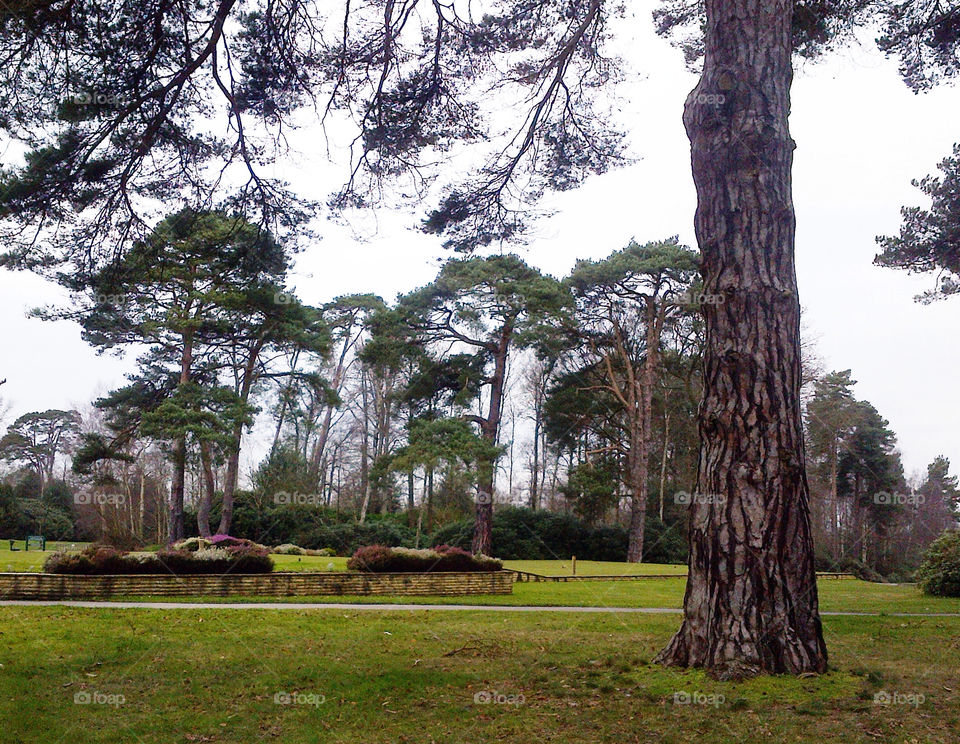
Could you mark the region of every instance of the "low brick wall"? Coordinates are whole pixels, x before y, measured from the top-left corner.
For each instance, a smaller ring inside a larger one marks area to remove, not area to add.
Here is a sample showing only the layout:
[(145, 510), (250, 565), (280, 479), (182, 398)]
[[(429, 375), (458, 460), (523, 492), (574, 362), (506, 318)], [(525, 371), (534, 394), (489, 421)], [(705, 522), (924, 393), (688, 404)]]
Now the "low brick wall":
[(0, 599), (93, 599), (134, 596), (289, 596), (334, 595), (456, 596), (512, 593), (513, 575), (506, 571), (495, 572), (366, 574), (349, 572), (279, 572), (267, 574), (174, 576), (170, 575), (118, 575), (92, 576), (37, 573), (0, 573)]

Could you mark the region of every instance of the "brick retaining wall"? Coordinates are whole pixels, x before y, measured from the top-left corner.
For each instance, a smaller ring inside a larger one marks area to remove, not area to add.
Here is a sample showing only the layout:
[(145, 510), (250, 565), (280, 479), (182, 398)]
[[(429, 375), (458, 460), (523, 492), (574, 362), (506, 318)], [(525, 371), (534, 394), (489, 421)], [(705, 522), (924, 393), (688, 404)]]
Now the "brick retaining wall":
[(0, 599), (93, 599), (134, 596), (283, 596), (337, 595), (457, 596), (512, 593), (513, 575), (507, 571), (493, 572), (364, 574), (349, 572), (279, 572), (267, 574), (223, 575), (117, 575), (95, 576), (36, 573), (0, 573)]

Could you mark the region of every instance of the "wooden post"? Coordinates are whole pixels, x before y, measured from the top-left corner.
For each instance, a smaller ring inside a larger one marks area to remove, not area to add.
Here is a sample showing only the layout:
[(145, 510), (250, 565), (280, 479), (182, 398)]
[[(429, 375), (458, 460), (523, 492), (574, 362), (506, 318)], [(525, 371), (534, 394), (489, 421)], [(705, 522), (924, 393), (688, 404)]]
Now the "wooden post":
[(572, 575), (576, 576), (576, 556), (574, 555), (571, 560), (572, 564)]

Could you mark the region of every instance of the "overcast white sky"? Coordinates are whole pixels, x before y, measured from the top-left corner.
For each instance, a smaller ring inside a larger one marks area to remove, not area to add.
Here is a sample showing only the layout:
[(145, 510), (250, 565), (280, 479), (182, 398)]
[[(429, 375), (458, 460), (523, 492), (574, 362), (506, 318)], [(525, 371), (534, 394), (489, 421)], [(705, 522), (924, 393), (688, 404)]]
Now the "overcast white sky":
[[(792, 133), (799, 146), (795, 154), (798, 273), (805, 319), (827, 369), (853, 369), (857, 395), (872, 402), (896, 431), (908, 475), (922, 469), (938, 454), (950, 456), (955, 474), (960, 468), (960, 300), (926, 306), (915, 303), (912, 296), (932, 285), (932, 279), (872, 267), (876, 235), (898, 231), (900, 205), (925, 203), (909, 180), (931, 173), (959, 137), (960, 90), (949, 86), (917, 97), (899, 80), (895, 65), (866, 45), (833, 56), (828, 62), (801, 68), (794, 83)], [(695, 246), (692, 224), (695, 203), (687, 143), (680, 120), (683, 101), (696, 79), (684, 70), (681, 54), (653, 35), (648, 14), (625, 26), (621, 44), (630, 51), (632, 69), (620, 91), (621, 122), (628, 128), (638, 163), (590, 181), (579, 189), (551, 200), (558, 213), (540, 222), (532, 239), (518, 251), (530, 262), (560, 277), (580, 258), (599, 258), (624, 246), (632, 236), (642, 241), (679, 234), (683, 241)], [(56, 300), (63, 293), (33, 275), (0, 272), (0, 321), (3, 343), (0, 377), (9, 380), (0, 393), (15, 406), (11, 415), (54, 407), (81, 407), (120, 383), (133, 362), (98, 356), (81, 341), (76, 325), (27, 319), (26, 309)], [(363, 242), (345, 226), (318, 221), (324, 239), (299, 257), (295, 279), (297, 292), (306, 302), (321, 303), (343, 293), (374, 291), (388, 299), (431, 280), (444, 253), (436, 239), (416, 232), (416, 216), (380, 211), (375, 234), (365, 226)], [(276, 170), (307, 195), (322, 200), (341, 173), (328, 163), (322, 139), (315, 128), (307, 128), (296, 140), (300, 152)], [(256, 445), (245, 458), (249, 467), (256, 458)]]

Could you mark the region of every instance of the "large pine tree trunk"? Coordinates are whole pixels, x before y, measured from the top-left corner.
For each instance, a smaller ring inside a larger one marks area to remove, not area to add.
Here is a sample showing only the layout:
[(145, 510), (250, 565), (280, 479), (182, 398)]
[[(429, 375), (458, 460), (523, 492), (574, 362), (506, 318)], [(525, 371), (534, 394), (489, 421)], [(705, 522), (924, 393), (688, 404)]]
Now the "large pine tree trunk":
[(801, 423), (799, 310), (794, 261), (795, 220), (792, 201), (791, 172), (794, 144), (787, 129), (791, 78), (791, 1), (706, 0), (705, 73), (685, 104), (684, 122), (692, 145), (692, 164), (698, 199), (695, 227), (703, 258), (704, 293), (724, 295), (725, 303), (705, 305), (706, 340), (703, 399), (699, 419), (701, 442), (697, 496), (692, 503), (689, 570), (682, 626), (658, 659), (665, 664), (703, 667), (719, 678), (737, 678), (762, 673), (824, 672), (828, 660), (818, 612)]
[[(494, 353), (494, 370), (490, 380), (490, 398), (487, 416), (480, 423), (480, 433), (484, 441), (491, 446), (496, 446), (501, 421), (509, 346), (515, 325), (510, 320), (501, 329)], [(494, 487), (496, 460), (489, 462), (480, 463), (479, 471), (475, 523), (472, 544), (472, 553), (479, 554), (492, 555), (492, 527)]]
[(631, 505), (631, 515), (629, 532), (627, 562), (638, 563), (642, 560), (648, 494), (647, 490), (648, 472), (648, 450), (645, 433), (642, 429), (640, 422), (634, 420), (631, 424), (631, 446), (628, 461), (629, 480), (632, 494)]
[(211, 537), (210, 522), (210, 517), (215, 490), (215, 478), (213, 470), (212, 456), (209, 442), (201, 440), (200, 445), (201, 462), (203, 474), (203, 489), (198, 506), (197, 519), (198, 530), (200, 537)]
[[(224, 482), (220, 525), (219, 523), (218, 534), (230, 534), (235, 496), (238, 483), (241, 448), (244, 425), (242, 421), (236, 421), (233, 426)], [(238, 395), (240, 400), (244, 405), (248, 404), (256, 373), (256, 367), (262, 347), (262, 342), (254, 346), (250, 352), (242, 372), (240, 389)]]
[[(185, 538), (184, 506), (186, 474), (187, 440), (184, 436), (177, 439), (174, 444), (173, 457), (173, 479), (171, 484), (170, 507), (170, 522), (168, 534), (168, 541), (172, 544)], [(181, 352), (181, 367), (179, 381), (181, 387), (190, 382), (192, 370), (194, 340), (192, 332), (185, 332), (182, 337), (183, 341)]]
[(173, 473), (171, 488), (169, 509), (170, 521), (167, 541), (171, 544), (179, 541), (185, 538), (184, 507), (185, 481), (186, 477), (186, 438), (180, 438), (175, 441), (172, 458), (173, 462)]

